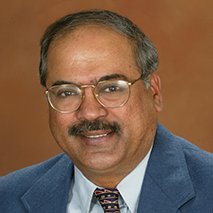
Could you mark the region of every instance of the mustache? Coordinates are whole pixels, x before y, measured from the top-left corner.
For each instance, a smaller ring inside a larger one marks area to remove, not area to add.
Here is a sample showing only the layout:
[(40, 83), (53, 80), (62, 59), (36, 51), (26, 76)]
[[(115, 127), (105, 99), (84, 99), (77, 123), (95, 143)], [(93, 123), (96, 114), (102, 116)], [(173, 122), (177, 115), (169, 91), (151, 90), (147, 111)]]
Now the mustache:
[(89, 120), (84, 120), (79, 123), (70, 127), (68, 131), (68, 134), (71, 136), (79, 136), (83, 134), (83, 132), (99, 130), (109, 130), (114, 133), (119, 134), (120, 134), (121, 130), (121, 129), (120, 125), (116, 122), (105, 122), (101, 120), (87, 121)]

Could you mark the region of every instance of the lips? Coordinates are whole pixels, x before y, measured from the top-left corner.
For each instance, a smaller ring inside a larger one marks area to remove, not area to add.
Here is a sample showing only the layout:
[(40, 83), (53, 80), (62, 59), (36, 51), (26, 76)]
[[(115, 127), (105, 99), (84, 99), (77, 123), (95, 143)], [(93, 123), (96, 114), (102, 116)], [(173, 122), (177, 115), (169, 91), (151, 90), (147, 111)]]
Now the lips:
[(99, 139), (107, 136), (113, 132), (109, 130), (105, 131), (107, 130), (103, 131), (104, 130), (98, 130), (96, 131), (86, 131), (81, 133), (81, 137), (84, 137), (90, 139)]

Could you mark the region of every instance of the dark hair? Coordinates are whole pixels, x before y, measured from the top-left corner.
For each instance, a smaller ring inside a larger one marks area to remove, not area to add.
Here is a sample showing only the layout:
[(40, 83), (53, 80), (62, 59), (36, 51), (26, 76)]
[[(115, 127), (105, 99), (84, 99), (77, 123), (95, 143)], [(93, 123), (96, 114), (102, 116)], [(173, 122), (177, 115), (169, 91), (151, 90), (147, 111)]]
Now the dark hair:
[(88, 11), (82, 11), (65, 16), (55, 22), (48, 27), (41, 40), (40, 65), (39, 64), (40, 81), (43, 86), (46, 86), (47, 68), (47, 56), (49, 47), (52, 42), (61, 36), (64, 36), (66, 33), (70, 33), (78, 27), (85, 25), (92, 25), (90, 24), (100, 25), (111, 28), (112, 30), (116, 31), (129, 39), (133, 42), (135, 53), (136, 59), (136, 63), (140, 70), (142, 75), (143, 80), (148, 82), (148, 79), (151, 73), (155, 71), (158, 65), (158, 58), (157, 51), (153, 44), (139, 28), (129, 19), (114, 12), (106, 10), (90, 10)]

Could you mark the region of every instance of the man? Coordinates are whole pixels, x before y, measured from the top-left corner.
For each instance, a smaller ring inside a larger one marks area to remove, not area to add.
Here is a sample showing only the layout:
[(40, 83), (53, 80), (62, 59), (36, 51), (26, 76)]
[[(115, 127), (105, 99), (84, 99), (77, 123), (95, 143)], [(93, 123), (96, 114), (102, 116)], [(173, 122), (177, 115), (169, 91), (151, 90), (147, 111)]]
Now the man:
[(156, 49), (148, 38), (128, 19), (112, 12), (103, 10), (93, 10), (71, 14), (58, 20), (49, 27), (42, 38), (41, 45), (40, 77), (41, 83), (46, 89), (46, 93), (49, 104), (50, 129), (56, 141), (65, 153), (52, 158), (45, 162), (15, 172), (1, 178), (0, 185), (0, 204), (2, 213), (22, 213), (26, 212), (37, 213), (87, 213), (110, 212), (133, 213), (137, 212), (146, 213), (208, 213), (213, 212), (213, 156), (184, 140), (173, 135), (157, 122), (157, 115), (162, 109), (161, 85), (159, 76), (154, 72), (157, 68), (158, 60)]

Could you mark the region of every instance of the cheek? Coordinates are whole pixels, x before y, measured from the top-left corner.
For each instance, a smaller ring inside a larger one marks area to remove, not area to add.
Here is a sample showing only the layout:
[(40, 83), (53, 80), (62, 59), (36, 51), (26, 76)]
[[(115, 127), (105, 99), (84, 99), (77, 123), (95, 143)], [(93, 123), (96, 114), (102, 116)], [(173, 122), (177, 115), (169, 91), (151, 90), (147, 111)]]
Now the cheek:
[(152, 99), (151, 94), (145, 91), (143, 91), (137, 94), (131, 99), (130, 100), (126, 109), (126, 114), (124, 118), (127, 120), (127, 125), (130, 129), (132, 126), (132, 130), (135, 134), (135, 132), (141, 132), (141, 130), (145, 130), (149, 125), (151, 125), (156, 122), (156, 113), (157, 115), (155, 108), (154, 103)]
[(67, 118), (68, 116), (57, 112), (52, 110), (50, 110), (49, 113), (49, 124), (52, 135), (54, 136), (57, 141), (61, 141), (58, 139), (61, 137), (66, 137), (67, 135), (67, 131), (69, 124), (70, 119)]

